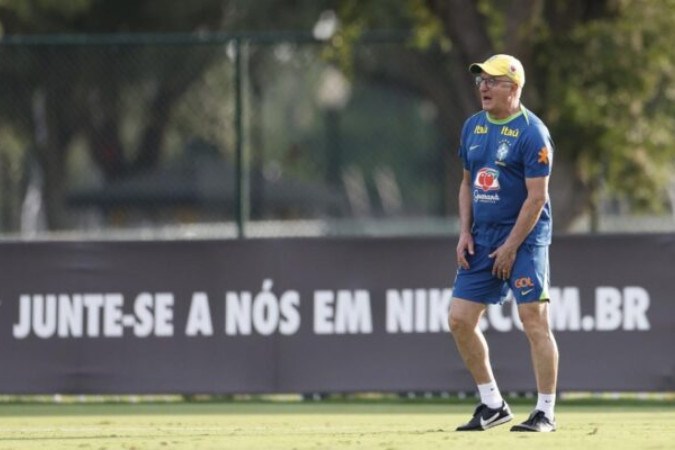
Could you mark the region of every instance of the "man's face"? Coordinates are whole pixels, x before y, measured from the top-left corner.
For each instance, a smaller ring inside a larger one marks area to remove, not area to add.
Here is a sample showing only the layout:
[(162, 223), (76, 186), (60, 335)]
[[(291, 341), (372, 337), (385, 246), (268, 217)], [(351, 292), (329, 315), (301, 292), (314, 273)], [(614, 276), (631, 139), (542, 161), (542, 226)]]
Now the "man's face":
[(482, 71), (482, 74), (476, 77), (476, 83), (478, 87), (482, 108), (495, 118), (507, 118), (511, 113), (511, 106), (513, 101), (513, 97), (517, 90), (517, 85), (505, 76), (492, 76)]

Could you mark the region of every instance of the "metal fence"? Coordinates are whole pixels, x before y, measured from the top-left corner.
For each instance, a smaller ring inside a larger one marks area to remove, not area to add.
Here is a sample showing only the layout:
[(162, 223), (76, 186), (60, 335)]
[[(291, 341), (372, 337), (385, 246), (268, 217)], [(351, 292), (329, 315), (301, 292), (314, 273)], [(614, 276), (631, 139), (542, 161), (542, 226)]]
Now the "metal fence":
[[(281, 234), (285, 230), (305, 234), (364, 229), (367, 219), (384, 218), (400, 221), (446, 217), (445, 144), (436, 128), (433, 106), (427, 101), (370, 79), (357, 68), (348, 75), (325, 57), (326, 45), (303, 35), (277, 36), (213, 35), (209, 36), (126, 36), (5, 39), (0, 49), (0, 82), (4, 101), (0, 126), (1, 225), (4, 235), (74, 234), (78, 236), (119, 234), (238, 235), (253, 233)], [(391, 37), (386, 40), (365, 40), (356, 51), (395, 54), (405, 46), (403, 38)]]
[[(4, 38), (0, 45), (0, 223), (1, 237), (148, 238), (178, 238), (307, 235), (429, 234), (454, 232), (459, 163), (433, 101), (391, 83), (381, 65), (402, 63), (402, 53), (409, 50), (404, 35), (368, 36), (353, 48), (358, 62), (349, 71), (331, 61), (329, 46), (306, 35), (215, 35), (137, 35)], [(675, 229), (671, 216), (656, 231)]]

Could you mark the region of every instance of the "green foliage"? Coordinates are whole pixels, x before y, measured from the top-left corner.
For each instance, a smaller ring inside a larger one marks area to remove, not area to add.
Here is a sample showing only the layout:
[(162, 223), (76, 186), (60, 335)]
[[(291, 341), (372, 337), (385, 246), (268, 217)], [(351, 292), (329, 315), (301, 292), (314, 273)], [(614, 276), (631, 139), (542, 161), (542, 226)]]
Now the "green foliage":
[(575, 161), (582, 179), (589, 187), (597, 188), (599, 179), (603, 179), (609, 191), (627, 200), (638, 210), (657, 210), (663, 206), (663, 188), (669, 177), (675, 152), (675, 129), (672, 85), (675, 77), (675, 58), (671, 52), (675, 34), (672, 24), (675, 19), (675, 2), (624, 2), (619, 3), (617, 14), (587, 23), (580, 23), (567, 35), (551, 36), (540, 48), (538, 64), (546, 75), (546, 113), (559, 145)]
[(448, 37), (444, 34), (443, 23), (428, 7), (424, 0), (410, 0), (406, 3), (408, 13), (412, 19), (414, 25), (412, 41), (415, 47), (422, 49), (427, 49), (433, 44), (438, 43), (443, 51), (447, 52), (451, 49), (452, 43)]
[[(128, 32), (189, 32), (205, 30), (238, 31), (310, 30), (323, 10), (336, 10), (342, 23), (324, 49), (324, 59), (336, 62), (350, 75), (355, 75), (356, 42), (366, 30), (401, 30), (410, 32), (409, 45), (382, 70), (383, 51), (364, 52), (361, 57), (381, 69), (370, 74), (393, 91), (411, 93), (415, 100), (426, 99), (433, 102), (447, 139), (455, 138), (447, 129), (458, 128), (466, 109), (472, 107), (464, 94), (473, 87), (453, 69), (467, 58), (481, 58), (486, 51), (500, 52), (515, 48), (531, 59), (526, 63), (532, 74), (527, 89), (537, 100), (537, 112), (546, 119), (558, 144), (557, 160), (568, 159), (577, 169), (577, 177), (593, 192), (603, 185), (618, 197), (626, 199), (638, 210), (654, 210), (664, 205), (663, 191), (675, 156), (675, 57), (671, 49), (675, 36), (675, 0), (643, 1), (631, 0), (530, 2), (532, 10), (515, 13), (513, 7), (523, 2), (495, 0), (455, 0), (451, 9), (445, 0), (404, 0), (395, 7), (387, 0), (204, 0), (193, 2), (151, 0), (0, 0), (0, 23), (6, 34)], [(31, 121), (37, 92), (60, 101), (48, 104), (54, 128), (63, 130), (63, 137), (43, 155), (51, 164), (59, 151), (68, 159), (69, 140), (82, 140), (83, 131), (60, 123), (82, 126), (92, 142), (110, 128), (118, 133), (91, 154), (115, 147), (117, 137), (126, 157), (146, 145), (138, 138), (147, 124), (171, 124), (171, 132), (160, 126), (157, 133), (176, 143), (196, 130), (217, 141), (233, 132), (219, 125), (233, 114), (222, 106), (206, 120), (193, 113), (200, 105), (225, 104), (232, 80), (220, 80), (229, 63), (213, 66), (216, 56), (209, 51), (184, 53), (173, 48), (160, 60), (141, 48), (97, 56), (66, 55), (48, 48), (35, 53), (38, 57), (23, 54), (14, 47), (3, 47), (0, 62), (0, 115), (4, 122), (0, 137), (16, 155), (21, 148), (29, 148), (35, 135)], [(452, 17), (475, 9), (484, 28), (475, 33), (472, 47), (460, 39), (477, 30), (453, 29)], [(159, 122), (156, 111), (139, 108), (136, 116), (120, 116), (121, 103), (141, 99), (148, 105), (162, 101)], [(256, 74), (263, 74), (270, 65), (252, 55)], [(85, 126), (92, 115), (94, 110), (99, 121)], [(357, 118), (351, 127), (374, 119)], [(403, 155), (390, 155), (392, 165)], [(161, 138), (156, 138), (155, 147), (161, 147)]]
[[(537, 112), (546, 119), (559, 148), (557, 158), (570, 160), (576, 169), (578, 178), (592, 196), (602, 187), (617, 197), (625, 200), (638, 211), (657, 210), (663, 207), (666, 199), (665, 190), (675, 153), (675, 111), (674, 102), (675, 54), (671, 51), (675, 38), (675, 0), (665, 0), (652, 2), (629, 0), (601, 1), (532, 2), (530, 11), (522, 11), (522, 4), (514, 1), (468, 0), (460, 6), (466, 10), (474, 7), (484, 28), (477, 33), (488, 37), (492, 52), (519, 51), (532, 75), (526, 94), (537, 100)], [(360, 2), (351, 0), (343, 11), (344, 27), (353, 27), (359, 31), (371, 29), (376, 25), (393, 24), (411, 28), (415, 47), (422, 52), (434, 44), (454, 52), (449, 59), (462, 62), (462, 57), (479, 58), (480, 45), (466, 46), (470, 38), (451, 42), (450, 36), (465, 35), (474, 30), (454, 29), (457, 25), (448, 17), (455, 13), (442, 1), (406, 0), (404, 9), (384, 10), (385, 1), (372, 1), (359, 10), (355, 5)], [(462, 2), (453, 2), (456, 11)], [(469, 87), (457, 85), (456, 91)]]
[(477, 0), (477, 9), (485, 18), (487, 33), (494, 47), (496, 53), (503, 53), (505, 50), (506, 40), (510, 38), (506, 33), (506, 18), (509, 13), (509, 6), (507, 2), (491, 0)]
[(353, 71), (354, 55), (354, 46), (364, 33), (369, 30), (411, 29), (411, 18), (408, 10), (395, 8), (385, 2), (376, 1), (366, 2), (355, 0), (343, 0), (337, 10), (340, 20), (340, 26), (335, 36), (331, 39), (322, 56), (328, 60), (336, 62), (347, 74), (351, 75)]

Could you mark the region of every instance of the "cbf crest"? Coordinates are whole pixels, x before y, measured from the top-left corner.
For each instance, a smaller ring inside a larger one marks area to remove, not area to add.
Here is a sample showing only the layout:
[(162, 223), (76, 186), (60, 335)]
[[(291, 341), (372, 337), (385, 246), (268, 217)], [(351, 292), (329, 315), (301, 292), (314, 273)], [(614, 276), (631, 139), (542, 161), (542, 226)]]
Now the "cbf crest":
[(506, 141), (502, 141), (499, 145), (496, 152), (496, 156), (497, 160), (494, 162), (498, 165), (502, 166), (506, 166), (506, 163), (503, 161), (507, 158), (510, 148), (507, 142)]

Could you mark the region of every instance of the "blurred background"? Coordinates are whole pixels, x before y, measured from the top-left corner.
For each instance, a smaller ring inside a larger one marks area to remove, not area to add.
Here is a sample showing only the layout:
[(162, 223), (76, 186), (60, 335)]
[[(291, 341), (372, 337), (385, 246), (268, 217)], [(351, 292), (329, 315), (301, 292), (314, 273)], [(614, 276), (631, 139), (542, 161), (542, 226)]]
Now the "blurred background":
[(480, 108), (467, 66), (498, 52), (520, 57), (528, 74), (523, 103), (547, 122), (557, 146), (551, 190), (556, 233), (675, 232), (675, 56), (671, 49), (675, 36), (675, 1), (558, 0), (333, 0), (0, 0), (0, 238), (5, 239), (178, 239), (348, 235), (355, 236), (452, 234), (457, 231), (457, 196), (462, 167), (456, 153), (462, 122)]

